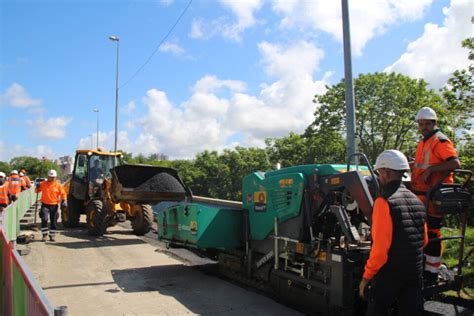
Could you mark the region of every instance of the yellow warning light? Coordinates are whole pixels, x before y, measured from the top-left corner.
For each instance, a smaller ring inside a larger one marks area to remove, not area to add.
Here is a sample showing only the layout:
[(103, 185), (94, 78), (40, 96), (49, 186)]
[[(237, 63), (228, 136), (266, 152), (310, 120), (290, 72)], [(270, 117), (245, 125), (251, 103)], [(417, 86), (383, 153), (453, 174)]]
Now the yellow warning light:
[(341, 181), (339, 177), (335, 177), (335, 178), (330, 179), (330, 184), (332, 185), (336, 185), (341, 183)]

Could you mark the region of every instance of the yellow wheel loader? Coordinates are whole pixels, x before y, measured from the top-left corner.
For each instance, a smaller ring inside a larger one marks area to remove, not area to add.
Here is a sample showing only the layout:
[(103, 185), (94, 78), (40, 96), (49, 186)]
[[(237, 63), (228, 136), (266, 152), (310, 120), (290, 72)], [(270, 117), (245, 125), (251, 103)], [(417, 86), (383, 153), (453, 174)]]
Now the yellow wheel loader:
[(62, 225), (66, 227), (78, 227), (81, 214), (85, 214), (88, 232), (95, 236), (102, 236), (106, 231), (107, 227), (115, 225), (119, 222), (130, 220), (134, 234), (143, 235), (149, 232), (153, 221), (153, 213), (151, 205), (163, 201), (183, 201), (192, 194), (179, 177), (175, 169), (155, 166), (121, 164), (121, 153), (105, 152), (98, 150), (77, 150), (72, 177), (64, 185), (68, 199), (67, 207), (61, 210)]

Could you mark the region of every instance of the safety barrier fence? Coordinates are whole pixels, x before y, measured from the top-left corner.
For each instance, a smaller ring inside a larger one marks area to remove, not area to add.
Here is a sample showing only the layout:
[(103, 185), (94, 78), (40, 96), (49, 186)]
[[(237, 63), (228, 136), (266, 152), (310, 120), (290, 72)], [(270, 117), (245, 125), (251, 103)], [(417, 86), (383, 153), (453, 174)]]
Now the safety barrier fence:
[(20, 230), (20, 220), (30, 207), (36, 200), (36, 195), (33, 188), (20, 193), (18, 200), (8, 206), (3, 212), (3, 218), (0, 229), (0, 315), (12, 316), (25, 315), (53, 315), (53, 309), (50, 304), (43, 291), (35, 279), (24, 261), (15, 249), (15, 242)]

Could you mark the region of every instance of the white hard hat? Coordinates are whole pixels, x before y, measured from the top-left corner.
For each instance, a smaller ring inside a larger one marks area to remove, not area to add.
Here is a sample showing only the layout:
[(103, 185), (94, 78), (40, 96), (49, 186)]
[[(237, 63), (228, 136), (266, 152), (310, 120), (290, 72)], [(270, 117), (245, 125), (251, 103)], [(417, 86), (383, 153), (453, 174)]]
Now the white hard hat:
[(5, 178), (6, 176), (7, 175), (3, 172), (0, 172), (0, 177), (1, 177)]
[(438, 120), (436, 112), (431, 108), (429, 107), (422, 107), (418, 112), (415, 118), (416, 121), (421, 120)]
[(9, 173), (12, 175), (18, 175), (18, 171), (17, 170), (13, 170)]
[(24, 176), (24, 174), (25, 173), (21, 172), (20, 171), (19, 176)]
[(48, 171), (48, 177), (57, 177), (57, 173), (56, 170), (52, 169)]
[(376, 163), (373, 169), (377, 170), (382, 168), (386, 168), (394, 170), (410, 170), (409, 166), (408, 161), (405, 155), (401, 152), (397, 150), (386, 150), (379, 155), (376, 160)]

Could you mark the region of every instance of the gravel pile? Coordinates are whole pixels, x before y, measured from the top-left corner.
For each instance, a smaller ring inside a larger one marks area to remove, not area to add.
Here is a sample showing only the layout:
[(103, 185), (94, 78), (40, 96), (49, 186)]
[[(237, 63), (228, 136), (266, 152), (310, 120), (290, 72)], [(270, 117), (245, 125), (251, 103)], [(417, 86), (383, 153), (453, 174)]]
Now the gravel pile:
[(124, 165), (114, 168), (119, 181), (124, 188), (132, 188), (138, 191), (145, 192), (160, 192), (181, 193), (185, 193), (185, 190), (183, 186), (177, 178), (177, 174), (176, 170), (169, 168), (148, 166), (132, 165)]

